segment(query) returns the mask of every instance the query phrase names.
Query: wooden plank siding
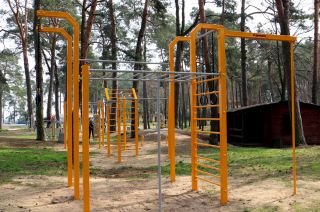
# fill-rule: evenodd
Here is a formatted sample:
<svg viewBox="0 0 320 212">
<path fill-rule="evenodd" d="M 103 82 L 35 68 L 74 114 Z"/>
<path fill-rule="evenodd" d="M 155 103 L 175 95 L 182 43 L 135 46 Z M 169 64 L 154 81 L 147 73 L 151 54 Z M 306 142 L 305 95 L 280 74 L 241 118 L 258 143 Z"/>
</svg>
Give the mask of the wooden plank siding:
<svg viewBox="0 0 320 212">
<path fill-rule="evenodd" d="M 228 111 L 228 142 L 232 144 L 243 146 L 263 146 L 270 147 L 287 146 L 291 145 L 291 129 L 290 118 L 288 110 L 288 101 L 281 101 L 283 102 L 272 103 L 241 108 L 236 110 Z M 301 102 L 300 106 L 305 136 L 308 144 L 313 145 L 320 145 L 320 106 Z"/>
</svg>

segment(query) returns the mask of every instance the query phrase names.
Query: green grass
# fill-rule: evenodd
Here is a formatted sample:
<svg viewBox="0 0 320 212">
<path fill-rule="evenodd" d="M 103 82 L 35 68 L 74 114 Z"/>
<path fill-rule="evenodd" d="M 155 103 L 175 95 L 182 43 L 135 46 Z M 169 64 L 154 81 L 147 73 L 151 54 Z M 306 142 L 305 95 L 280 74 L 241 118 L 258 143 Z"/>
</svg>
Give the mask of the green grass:
<svg viewBox="0 0 320 212">
<path fill-rule="evenodd" d="M 291 175 L 292 167 L 292 149 L 273 149 L 263 148 L 229 147 L 228 154 L 229 176 L 239 177 L 244 178 L 249 177 L 260 180 L 265 178 L 282 176 L 287 177 Z M 320 165 L 317 158 L 320 158 L 320 147 L 313 147 L 309 148 L 301 148 L 297 149 L 297 171 L 299 176 L 303 176 L 314 179 L 320 179 Z M 139 168 L 139 167 L 124 166 L 107 170 L 94 169 L 91 174 L 107 177 L 121 177 L 128 178 L 132 177 L 141 178 L 146 178 L 155 176 L 157 172 L 157 166 L 152 166 Z M 187 176 L 191 174 L 191 166 L 190 162 L 180 161 L 176 163 L 176 175 L 181 176 Z M 210 158 L 219 159 L 219 151 L 212 152 L 212 149 L 203 148 L 199 150 L 199 155 Z M 169 176 L 170 172 L 170 165 L 168 164 L 161 167 L 162 175 Z M 216 172 L 206 168 L 205 168 L 197 168 L 210 173 Z M 219 167 L 218 165 L 210 164 L 207 162 L 201 162 L 201 163 L 212 166 Z"/>
<path fill-rule="evenodd" d="M 67 166 L 67 156 L 65 152 L 56 152 L 50 149 L 43 149 L 21 148 L 16 149 L 6 148 L 0 148 L 0 183 L 10 182 L 13 177 L 21 175 L 40 175 L 57 176 L 66 174 Z"/>
</svg>

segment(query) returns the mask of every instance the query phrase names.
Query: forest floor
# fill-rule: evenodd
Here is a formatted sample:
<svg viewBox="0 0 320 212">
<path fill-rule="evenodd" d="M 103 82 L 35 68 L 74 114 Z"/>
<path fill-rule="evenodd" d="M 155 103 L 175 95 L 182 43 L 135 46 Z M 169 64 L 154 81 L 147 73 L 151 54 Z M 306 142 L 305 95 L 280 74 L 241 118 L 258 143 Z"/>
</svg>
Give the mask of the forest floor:
<svg viewBox="0 0 320 212">
<path fill-rule="evenodd" d="M 219 201 L 220 195 L 218 187 L 199 181 L 199 191 L 191 191 L 190 162 L 190 137 L 184 133 L 176 133 L 177 175 L 176 182 L 172 184 L 169 180 L 169 170 L 167 152 L 166 131 L 165 128 L 162 132 L 161 151 L 163 200 L 164 211 L 320 211 L 320 147 L 305 147 L 297 149 L 297 171 L 298 175 L 297 188 L 297 195 L 292 196 L 291 155 L 291 149 L 244 148 L 229 146 L 228 152 L 229 172 L 229 203 L 225 206 L 221 206 Z M 47 142 L 39 142 L 32 139 L 33 134 L 21 128 L 0 131 L 0 211 L 66 211 L 71 210 L 82 211 L 82 201 L 73 201 L 73 188 L 67 188 L 66 165 L 66 152 L 62 144 Z M 91 175 L 90 181 L 91 211 L 158 211 L 157 162 L 157 150 L 156 133 L 146 132 L 144 145 L 139 147 L 139 156 L 137 160 L 134 151 L 129 148 L 123 154 L 123 160 L 121 164 L 117 163 L 116 149 L 116 143 L 112 144 L 112 157 L 107 159 L 106 148 L 99 149 L 96 142 L 91 143 L 90 151 Z M 202 147 L 198 152 L 207 157 L 216 157 L 218 153 Z"/>
</svg>

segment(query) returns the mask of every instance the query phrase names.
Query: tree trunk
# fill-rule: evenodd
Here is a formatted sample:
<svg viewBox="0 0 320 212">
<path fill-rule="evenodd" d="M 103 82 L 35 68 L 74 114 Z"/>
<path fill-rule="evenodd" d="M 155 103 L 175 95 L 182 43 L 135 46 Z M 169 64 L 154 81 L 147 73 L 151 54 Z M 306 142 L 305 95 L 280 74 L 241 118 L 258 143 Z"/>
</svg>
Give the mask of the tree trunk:
<svg viewBox="0 0 320 212">
<path fill-rule="evenodd" d="M 246 106 L 248 105 L 247 94 L 247 86 L 246 67 L 246 46 L 245 39 L 243 38 L 241 38 L 241 67 L 242 85 L 242 100 L 243 105 L 241 106 Z M 245 0 L 242 0 L 241 9 L 241 18 L 240 27 L 240 31 L 244 32 L 245 30 L 245 23 L 246 19 L 245 14 Z"/>
<path fill-rule="evenodd" d="M 273 102 L 275 100 L 274 95 L 272 83 L 271 73 L 272 67 L 272 62 L 270 57 L 269 56 L 267 63 L 268 68 L 267 69 L 268 81 L 271 97 L 271 102 Z"/>
<path fill-rule="evenodd" d="M 145 81 L 143 81 L 143 99 L 144 97 L 143 104 L 143 123 L 144 129 L 147 129 L 148 127 L 148 102 L 147 97 L 148 99 L 147 88 L 147 82 Z M 143 53 L 144 61 L 147 61 L 147 51 L 146 38 L 144 35 L 144 48 Z M 147 65 L 145 64 L 144 66 L 145 70 L 147 69 Z M 146 76 L 144 72 L 143 77 L 145 77 Z"/>
<path fill-rule="evenodd" d="M 138 35 L 136 47 L 135 52 L 135 61 L 141 61 L 142 55 L 142 43 L 146 28 L 148 11 L 149 0 L 145 0 L 141 23 L 140 28 Z M 135 127 L 134 122 L 135 118 L 134 109 L 135 111 L 134 102 L 132 102 L 132 106 L 131 125 L 131 137 L 133 138 L 135 135 Z M 138 96 L 138 81 L 133 81 L 133 86 L 132 86 L 136 91 L 136 92 Z M 135 63 L 134 66 L 134 70 L 141 70 L 141 64 L 137 63 Z M 135 74 L 134 79 L 138 79 L 138 75 L 136 75 Z"/>
<path fill-rule="evenodd" d="M 176 97 L 174 101 L 175 109 L 175 126 L 178 127 L 179 127 L 179 121 L 178 123 L 179 113 L 178 115 L 179 109 L 179 90 L 180 84 L 179 82 L 175 82 L 175 87 L 174 92 L 175 97 Z M 177 45 L 177 48 L 175 60 L 175 67 L 174 67 L 176 72 L 180 72 L 181 68 L 181 60 L 182 48 L 182 44 L 180 41 Z M 180 36 L 181 35 L 180 22 L 180 17 L 179 0 L 175 0 L 175 4 L 176 20 L 176 36 Z"/>
<path fill-rule="evenodd" d="M 87 59 L 89 50 L 89 41 L 91 33 L 91 31 L 95 15 L 96 8 L 98 1 L 99 0 L 94 0 L 90 1 L 90 9 L 88 18 L 86 21 L 86 11 L 87 9 L 86 0 L 83 0 L 82 9 L 82 13 L 81 32 L 81 51 L 80 55 L 82 59 Z M 82 95 L 82 81 L 80 78 L 79 85 L 79 100 L 81 103 Z M 85 63 L 81 62 L 80 63 L 79 71 L 81 77 L 82 71 L 81 66 Z M 80 106 L 80 110 L 82 111 L 82 109 Z"/>
<path fill-rule="evenodd" d="M 203 57 L 205 64 L 205 72 L 209 73 L 213 73 L 213 68 L 211 64 L 208 52 L 208 41 L 207 36 L 206 36 L 202 38 L 202 41 Z M 204 0 L 198 0 L 199 8 L 200 23 L 206 23 L 206 19 L 204 7 Z M 209 81 L 207 84 L 208 88 L 210 92 L 214 91 L 218 89 L 218 83 L 217 83 L 213 81 Z M 210 131 L 215 131 L 216 133 L 219 129 L 219 124 L 215 121 L 210 121 Z M 213 118 L 217 118 L 218 116 L 218 108 L 216 107 L 211 107 L 211 111 L 210 109 L 211 115 L 209 115 Z M 210 141 L 209 141 L 211 144 L 218 143 L 219 136 L 212 134 L 210 136 Z M 209 102 L 214 102 L 217 100 L 217 96 L 215 94 L 211 94 Z M 200 33 L 205 33 L 206 31 L 204 30 Z"/>
<path fill-rule="evenodd" d="M 51 50 L 50 48 L 51 56 L 51 60 L 50 69 L 48 66 L 49 76 L 49 81 L 48 96 L 47 113 L 47 119 L 50 119 L 51 113 L 52 115 L 51 108 L 52 108 L 53 92 L 54 75 L 55 57 L 56 41 L 56 37 L 55 33 L 52 37 L 51 44 Z"/>
<path fill-rule="evenodd" d="M 108 5 L 109 10 L 109 14 L 108 14 L 111 27 L 111 34 L 110 38 L 111 42 L 111 59 L 113 60 L 117 60 L 117 46 L 116 27 L 116 23 L 115 18 L 113 5 L 113 1 L 111 0 L 109 0 Z M 110 128 L 111 131 L 115 131 L 116 127 L 116 123 L 115 119 L 116 115 L 116 102 L 112 102 L 111 108 L 112 106 L 110 117 L 111 121 L 110 122 L 111 127 Z M 114 92 L 117 88 L 117 82 L 118 81 L 114 80 L 112 82 L 112 88 Z M 112 63 L 112 69 L 115 70 L 117 69 L 117 63 Z M 117 94 L 113 92 L 111 95 L 111 99 L 115 99 Z M 117 73 L 113 71 L 112 75 L 113 79 L 117 77 Z"/>
<path fill-rule="evenodd" d="M 42 61 L 40 45 L 40 35 L 38 31 L 37 30 L 37 26 L 41 24 L 40 23 L 36 14 L 38 12 L 36 11 L 40 9 L 40 0 L 35 0 L 34 3 L 34 23 L 33 27 L 35 52 L 35 59 L 36 81 L 36 109 L 37 131 L 37 135 L 36 139 L 39 140 L 44 141 L 45 137 L 43 125 L 43 78 Z"/>
<path fill-rule="evenodd" d="M 312 92 L 312 103 L 317 104 L 317 98 L 318 80 L 318 30 L 319 12 L 319 0 L 314 0 L 314 56 L 313 73 Z"/>
<path fill-rule="evenodd" d="M 56 120 L 59 121 L 60 121 L 60 117 L 59 102 L 59 88 L 60 82 L 59 84 L 58 69 L 56 62 L 53 67 L 54 72 L 55 84 L 54 82 L 55 88 L 54 86 L 55 90 L 55 108 Z"/>
<path fill-rule="evenodd" d="M 287 89 L 288 97 L 289 111 L 291 117 L 291 110 L 292 112 L 291 103 L 292 98 L 291 93 L 291 72 L 290 49 L 290 44 L 287 42 L 282 42 L 283 61 L 283 65 L 285 73 L 287 80 Z M 290 35 L 289 22 L 289 0 L 276 0 L 276 5 L 278 13 L 279 18 L 279 22 L 281 31 L 281 35 Z M 296 141 L 297 144 L 306 144 L 306 141 L 304 135 L 302 119 L 300 109 L 299 100 L 296 96 L 296 92 L 294 92 L 295 102 L 294 101 L 295 107 L 295 112 L 294 110 L 295 115 Z M 296 90 L 296 86 L 294 85 L 295 90 Z"/>
</svg>

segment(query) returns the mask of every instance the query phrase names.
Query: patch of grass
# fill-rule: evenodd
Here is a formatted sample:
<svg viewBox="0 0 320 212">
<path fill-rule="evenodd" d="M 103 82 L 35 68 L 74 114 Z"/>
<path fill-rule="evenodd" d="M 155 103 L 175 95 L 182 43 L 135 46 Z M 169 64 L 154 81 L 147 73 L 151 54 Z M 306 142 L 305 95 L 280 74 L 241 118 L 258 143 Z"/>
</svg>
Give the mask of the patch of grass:
<svg viewBox="0 0 320 212">
<path fill-rule="evenodd" d="M 0 129 L 0 134 L 3 133 L 5 133 L 9 131 L 6 129 Z"/>
<path fill-rule="evenodd" d="M 244 177 L 247 176 L 255 176 L 261 178 L 275 177 L 277 176 L 290 175 L 292 170 L 292 149 L 276 149 L 257 147 L 240 147 L 228 146 L 228 153 L 229 175 Z M 296 152 L 297 158 L 297 171 L 299 175 L 320 179 L 320 165 L 318 161 L 320 157 L 320 147 L 308 147 L 306 148 L 297 148 Z M 219 150 L 212 150 L 212 148 L 199 148 L 198 154 L 208 158 L 219 159 Z"/>
<path fill-rule="evenodd" d="M 190 163 L 186 163 L 182 161 L 178 161 L 180 162 L 176 163 L 176 175 L 181 176 L 187 176 L 191 174 L 191 165 Z M 161 171 L 163 175 L 168 176 L 170 175 L 170 164 L 167 165 L 163 166 L 162 165 Z M 154 169 L 157 169 L 157 166 L 154 166 Z"/>
<path fill-rule="evenodd" d="M 12 138 L 25 139 L 36 139 L 36 135 L 34 134 L 19 134 L 15 135 L 8 135 L 6 136 Z"/>
<path fill-rule="evenodd" d="M 8 148 L 0 148 L 0 184 L 6 182 L 10 182 L 13 177 L 21 175 L 47 175 L 51 176 L 56 175 L 65 175 L 67 170 L 67 156 L 65 152 L 56 152 L 50 149 L 43 149 L 21 148 L 14 149 Z"/>
<path fill-rule="evenodd" d="M 155 167 L 139 167 L 125 166 L 121 166 L 121 167 L 109 169 L 91 168 L 90 170 L 90 174 L 96 176 L 108 178 L 124 178 L 133 179 L 131 178 L 140 179 L 145 179 L 150 177 L 156 174 L 156 170 Z"/>
</svg>

